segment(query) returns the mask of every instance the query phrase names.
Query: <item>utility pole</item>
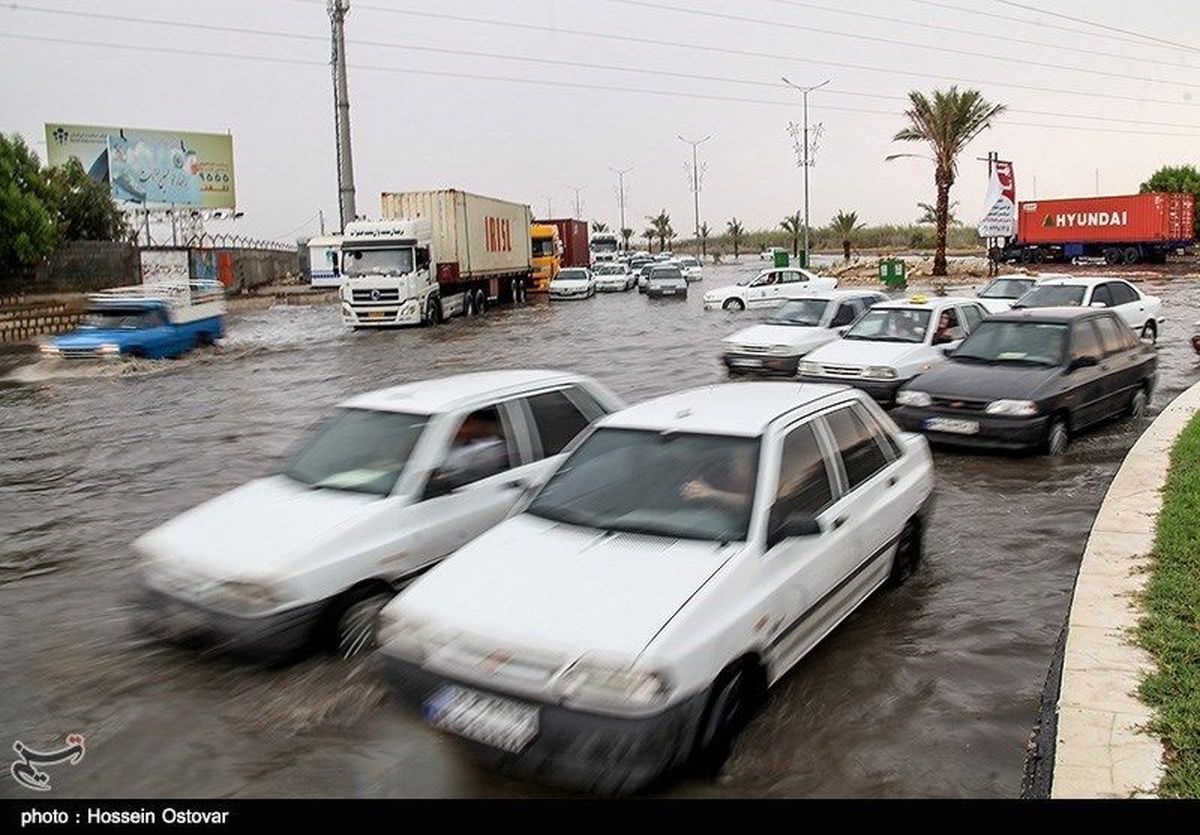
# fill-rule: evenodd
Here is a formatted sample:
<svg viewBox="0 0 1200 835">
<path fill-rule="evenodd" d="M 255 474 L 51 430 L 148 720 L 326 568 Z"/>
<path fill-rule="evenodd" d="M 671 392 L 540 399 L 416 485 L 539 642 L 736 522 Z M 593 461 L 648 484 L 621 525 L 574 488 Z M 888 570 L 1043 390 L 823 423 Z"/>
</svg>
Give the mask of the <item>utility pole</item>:
<svg viewBox="0 0 1200 835">
<path fill-rule="evenodd" d="M 326 233 L 324 216 L 323 213 L 323 208 L 318 210 L 319 225 L 320 235 L 324 237 Z"/>
<path fill-rule="evenodd" d="M 345 54 L 344 21 L 349 8 L 349 0 L 327 0 L 327 8 L 332 28 L 332 52 L 331 61 L 333 73 L 337 161 L 338 166 L 339 204 L 341 229 L 345 230 L 345 224 L 356 219 L 355 190 L 352 159 L 347 70 Z"/>
<path fill-rule="evenodd" d="M 623 236 L 623 231 L 626 227 L 625 211 L 626 199 L 626 188 L 624 182 L 624 175 L 633 169 L 630 167 L 622 169 L 617 169 L 610 166 L 610 170 L 617 174 L 618 178 L 618 197 L 620 221 L 620 228 L 617 235 L 621 238 L 625 250 L 627 251 L 627 243 Z"/>
<path fill-rule="evenodd" d="M 700 232 L 699 209 L 698 197 L 700 189 L 700 170 L 698 164 L 698 146 L 712 138 L 711 134 L 699 140 L 689 140 L 680 135 L 676 135 L 678 139 L 687 144 L 691 145 L 692 155 L 691 173 L 692 177 L 692 188 L 694 200 L 694 228 L 695 240 L 699 243 Z"/>
<path fill-rule="evenodd" d="M 543 198 L 546 202 L 546 213 L 545 217 L 548 219 L 553 217 L 552 198 L 549 196 L 543 195 Z"/>
<path fill-rule="evenodd" d="M 575 195 L 574 202 L 575 219 L 583 219 L 581 193 L 584 189 L 583 187 L 568 185 L 567 187 L 573 191 Z"/>
<path fill-rule="evenodd" d="M 819 84 L 808 87 L 802 87 L 792 83 L 785 77 L 780 78 L 788 86 L 801 92 L 803 103 L 803 159 L 802 163 L 803 171 L 804 203 L 804 241 L 805 263 L 807 267 L 809 260 L 809 178 L 810 156 L 808 108 L 808 94 L 829 84 L 831 80 L 827 80 Z"/>
</svg>

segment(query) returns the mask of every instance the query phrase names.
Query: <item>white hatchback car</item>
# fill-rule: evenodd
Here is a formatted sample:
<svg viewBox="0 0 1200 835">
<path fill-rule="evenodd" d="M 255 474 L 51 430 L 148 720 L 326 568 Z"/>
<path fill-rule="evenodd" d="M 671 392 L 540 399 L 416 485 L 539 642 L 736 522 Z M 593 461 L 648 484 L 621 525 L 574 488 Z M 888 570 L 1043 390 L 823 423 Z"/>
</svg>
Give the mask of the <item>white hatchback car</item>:
<svg viewBox="0 0 1200 835">
<path fill-rule="evenodd" d="M 591 268 L 562 268 L 556 275 L 549 285 L 549 298 L 554 299 L 584 299 L 594 297 L 597 287 L 596 279 Z"/>
<path fill-rule="evenodd" d="M 1012 275 L 997 277 L 990 282 L 977 294 L 976 299 L 989 313 L 1001 313 L 1010 310 L 1016 301 L 1035 286 L 1039 280 L 1038 276 Z"/>
<path fill-rule="evenodd" d="M 703 280 L 703 267 L 699 259 L 693 256 L 682 256 L 676 260 L 686 279 L 689 283 Z"/>
<path fill-rule="evenodd" d="M 887 301 L 887 297 L 878 292 L 859 290 L 815 294 L 810 297 L 787 301 L 764 323 L 745 328 L 725 338 L 722 343 L 722 359 L 730 374 L 754 373 L 795 375 L 801 358 L 817 348 L 840 337 L 859 316 L 873 305 Z"/>
<path fill-rule="evenodd" d="M 514 773 L 608 793 L 634 790 L 693 758 L 709 767 L 719 767 L 740 727 L 770 687 L 882 584 L 903 581 L 918 563 L 935 478 L 928 447 L 921 435 L 905 434 L 862 392 L 839 387 L 762 382 L 708 386 L 642 403 L 602 419 L 579 443 L 523 511 L 474 541 L 402 593 L 379 616 L 380 668 L 402 700 L 434 726 L 464 738 L 477 757 Z"/>
<path fill-rule="evenodd" d="M 167 637 L 194 636 L 235 652 L 272 656 L 289 655 L 317 640 L 349 656 L 371 643 L 375 614 L 399 587 L 507 516 L 526 490 L 548 476 L 564 447 L 592 421 L 624 405 L 615 395 L 589 378 L 552 371 L 501 371 L 416 382 L 358 396 L 341 404 L 279 474 L 255 480 L 190 510 L 139 538 L 134 547 L 141 556 L 142 624 Z"/>
<path fill-rule="evenodd" d="M 918 295 L 906 300 L 878 304 L 857 320 L 842 338 L 814 350 L 799 364 L 799 376 L 802 382 L 840 383 L 860 388 L 885 405 L 891 405 L 899 388 L 922 373 L 945 361 L 945 352 L 953 350 L 986 316 L 986 311 L 974 298 L 940 297 L 931 299 Z"/>
<path fill-rule="evenodd" d="M 1077 306 L 1110 307 L 1145 341 L 1155 343 L 1165 321 L 1161 316 L 1161 301 L 1159 297 L 1145 294 L 1124 280 L 1100 276 L 1078 276 L 1043 279 L 1032 289 L 1015 302 L 1014 308 Z"/>
<path fill-rule="evenodd" d="M 627 264 L 616 262 L 597 265 L 593 273 L 595 280 L 595 289 L 599 292 L 623 292 L 629 290 L 634 284 L 634 278 Z"/>
<path fill-rule="evenodd" d="M 766 308 L 777 307 L 786 301 L 815 293 L 834 290 L 838 283 L 836 278 L 820 276 L 798 267 L 762 270 L 755 278 L 733 285 L 716 289 L 704 294 L 704 308 L 708 310 L 723 309 L 733 311 L 745 310 L 749 308 Z"/>
</svg>

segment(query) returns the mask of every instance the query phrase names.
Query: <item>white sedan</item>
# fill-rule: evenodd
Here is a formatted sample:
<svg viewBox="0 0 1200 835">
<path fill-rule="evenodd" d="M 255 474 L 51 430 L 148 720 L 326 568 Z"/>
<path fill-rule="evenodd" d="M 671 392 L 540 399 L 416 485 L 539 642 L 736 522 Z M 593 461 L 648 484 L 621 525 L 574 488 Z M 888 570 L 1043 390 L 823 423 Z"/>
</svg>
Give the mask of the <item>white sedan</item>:
<svg viewBox="0 0 1200 835">
<path fill-rule="evenodd" d="M 1145 294 L 1124 280 L 1106 277 L 1077 276 L 1045 279 L 1015 302 L 1014 308 L 1084 306 L 1112 308 L 1144 341 L 1155 343 L 1165 321 L 1160 315 L 1162 302 L 1159 297 Z"/>
<path fill-rule="evenodd" d="M 596 290 L 600 292 L 623 292 L 629 290 L 634 284 L 635 280 L 627 264 L 623 263 L 606 263 L 597 265 L 593 272 Z"/>
<path fill-rule="evenodd" d="M 919 565 L 934 474 L 926 439 L 902 432 L 864 393 L 841 387 L 760 382 L 706 386 L 642 403 L 599 421 L 522 512 L 465 547 L 401 594 L 379 617 L 380 669 L 403 703 L 435 728 L 466 740 L 479 759 L 520 775 L 606 793 L 631 792 L 690 762 L 710 772 L 720 769 L 734 739 L 766 692 L 881 586 L 901 584 Z"/>
<path fill-rule="evenodd" d="M 703 268 L 701 262 L 696 258 L 692 256 L 684 256 L 677 259 L 677 262 L 683 272 L 685 278 L 689 283 L 703 280 Z"/>
<path fill-rule="evenodd" d="M 768 308 L 777 307 L 790 299 L 800 298 L 814 293 L 835 290 L 838 283 L 836 278 L 820 276 L 798 267 L 789 267 L 763 270 L 753 279 L 706 292 L 704 298 L 704 309 L 709 310 L 723 309 L 730 311 L 738 311 L 750 308 Z"/>
<path fill-rule="evenodd" d="M 585 268 L 566 268 L 559 271 L 549 286 L 549 298 L 554 299 L 585 299 L 594 296 L 597 288 L 596 279 L 591 269 Z"/>
</svg>

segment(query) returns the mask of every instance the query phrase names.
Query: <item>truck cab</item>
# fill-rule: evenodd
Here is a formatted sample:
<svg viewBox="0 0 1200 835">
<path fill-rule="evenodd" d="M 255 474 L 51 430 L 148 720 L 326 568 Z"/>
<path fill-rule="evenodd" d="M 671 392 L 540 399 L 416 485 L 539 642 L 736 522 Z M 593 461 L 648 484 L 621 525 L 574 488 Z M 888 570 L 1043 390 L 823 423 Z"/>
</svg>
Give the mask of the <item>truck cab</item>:
<svg viewBox="0 0 1200 835">
<path fill-rule="evenodd" d="M 550 285 L 561 268 L 563 247 L 558 232 L 558 226 L 551 224 L 533 223 L 530 228 L 531 245 L 532 249 L 531 264 L 533 271 L 533 282 L 530 289 L 534 292 L 548 292 Z"/>
<path fill-rule="evenodd" d="M 431 224 L 426 218 L 380 221 L 357 221 L 346 224 L 341 249 L 341 291 L 342 315 L 344 323 L 354 328 L 422 324 L 429 313 L 430 299 L 437 297 L 438 284 L 430 268 Z"/>
<path fill-rule="evenodd" d="M 605 262 L 617 261 L 619 252 L 619 239 L 615 233 L 607 232 L 596 232 L 591 236 L 590 243 L 591 256 L 593 265 Z"/>
</svg>

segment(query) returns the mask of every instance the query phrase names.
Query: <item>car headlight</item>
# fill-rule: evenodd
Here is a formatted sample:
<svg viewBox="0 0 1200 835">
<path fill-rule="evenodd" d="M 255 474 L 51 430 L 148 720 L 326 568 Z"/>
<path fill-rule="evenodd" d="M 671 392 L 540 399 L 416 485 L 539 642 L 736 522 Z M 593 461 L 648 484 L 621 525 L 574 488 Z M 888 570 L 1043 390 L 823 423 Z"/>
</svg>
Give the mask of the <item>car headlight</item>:
<svg viewBox="0 0 1200 835">
<path fill-rule="evenodd" d="M 918 407 L 928 407 L 932 405 L 932 398 L 927 392 L 914 390 L 909 390 L 905 389 L 897 393 L 896 400 L 898 405 Z"/>
<path fill-rule="evenodd" d="M 206 600 L 217 608 L 247 614 L 258 614 L 276 609 L 284 602 L 284 598 L 275 590 L 263 584 L 250 582 L 229 581 L 219 583 L 204 595 Z"/>
<path fill-rule="evenodd" d="M 121 350 L 119 345 L 112 343 L 103 343 L 98 347 L 98 352 L 103 355 L 107 355 L 111 356 L 120 354 Z"/>
<path fill-rule="evenodd" d="M 895 379 L 898 375 L 896 369 L 884 366 L 871 366 L 864 368 L 862 374 L 863 377 L 877 379 Z"/>
<path fill-rule="evenodd" d="M 797 350 L 793 346 L 787 345 L 775 345 L 770 348 L 772 354 L 780 356 L 787 356 L 796 354 Z"/>
<path fill-rule="evenodd" d="M 986 408 L 986 413 L 995 415 L 1008 416 L 1032 416 L 1038 413 L 1037 405 L 1033 401 L 1023 400 L 1002 399 L 990 402 Z"/>
<path fill-rule="evenodd" d="M 571 666 L 559 679 L 560 692 L 565 701 L 576 706 L 605 711 L 638 713 L 651 711 L 663 705 L 670 695 L 670 685 L 662 673 L 607 666 L 580 661 Z"/>
<path fill-rule="evenodd" d="M 55 345 L 51 343 L 43 343 L 39 348 L 41 355 L 49 357 L 57 357 L 61 355 L 60 349 Z"/>
<path fill-rule="evenodd" d="M 391 606 L 386 606 L 378 613 L 376 637 L 379 646 L 393 656 L 419 664 L 448 642 L 446 634 L 432 623 L 422 618 L 409 615 Z"/>
<path fill-rule="evenodd" d="M 823 374 L 823 367 L 819 363 L 808 361 L 799 363 L 798 370 L 801 375 L 814 375 L 819 376 Z"/>
</svg>

